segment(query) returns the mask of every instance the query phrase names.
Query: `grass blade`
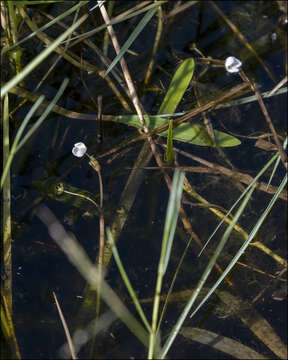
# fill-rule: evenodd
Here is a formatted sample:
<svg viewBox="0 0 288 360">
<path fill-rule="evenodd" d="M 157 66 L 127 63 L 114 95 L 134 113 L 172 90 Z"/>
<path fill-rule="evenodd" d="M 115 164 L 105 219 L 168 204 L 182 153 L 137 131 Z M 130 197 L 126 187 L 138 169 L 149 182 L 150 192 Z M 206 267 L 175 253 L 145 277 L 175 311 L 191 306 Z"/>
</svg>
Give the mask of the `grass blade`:
<svg viewBox="0 0 288 360">
<path fill-rule="evenodd" d="M 38 120 L 31 128 L 24 137 L 21 141 L 16 148 L 16 152 L 20 150 L 20 149 L 33 134 L 47 117 L 51 111 L 54 105 L 56 104 L 63 93 L 68 84 L 69 80 L 68 78 L 65 78 L 62 83 L 57 93 L 53 99 L 49 104 L 43 113 Z"/>
<path fill-rule="evenodd" d="M 59 222 L 55 216 L 46 206 L 42 205 L 37 210 L 36 215 L 46 226 L 50 235 L 65 254 L 70 262 L 76 267 L 79 272 L 94 290 L 96 290 L 99 282 L 101 280 L 101 297 L 112 310 L 126 325 L 132 332 L 144 345 L 148 346 L 148 340 L 147 333 L 143 327 L 129 311 L 125 306 L 117 295 L 104 279 L 100 279 L 96 266 L 93 264 L 85 251 L 74 237 L 70 236 Z"/>
<path fill-rule="evenodd" d="M 146 328 L 150 333 L 151 329 L 151 328 L 140 304 L 136 294 L 124 268 L 121 260 L 110 229 L 108 226 L 106 229 L 107 239 L 112 249 L 113 255 L 116 263 L 120 272 L 121 276 L 132 299 L 136 309 L 144 324 Z"/>
<path fill-rule="evenodd" d="M 61 35 L 48 47 L 44 50 L 27 65 L 20 73 L 15 76 L 5 84 L 1 89 L 1 98 L 12 88 L 25 79 L 26 76 L 45 60 L 46 57 L 65 39 L 78 27 L 87 19 L 88 15 L 83 15 L 83 16 Z"/>
<path fill-rule="evenodd" d="M 104 76 L 104 77 L 108 75 L 109 73 L 119 61 L 121 58 L 129 48 L 133 42 L 141 32 L 150 20 L 157 10 L 158 9 L 157 7 L 149 10 L 138 24 L 132 33 L 122 47 L 119 53 L 114 59 L 108 68 Z"/>
<path fill-rule="evenodd" d="M 18 130 L 11 148 L 9 155 L 6 159 L 4 157 L 3 160 L 4 164 L 5 164 L 1 178 L 1 190 L 9 170 L 11 163 L 16 152 L 16 148 L 20 139 L 20 138 L 30 119 L 43 101 L 44 100 L 44 96 L 40 96 L 38 99 L 29 111 L 21 125 Z M 9 145 L 9 139 L 5 141 L 8 142 Z"/>
<path fill-rule="evenodd" d="M 255 188 L 251 188 L 249 192 L 247 193 L 236 214 L 233 220 L 229 226 L 226 230 L 219 243 L 213 255 L 208 264 L 199 281 L 196 288 L 174 327 L 173 328 L 162 350 L 162 352 L 158 357 L 162 359 L 165 357 L 173 342 L 180 330 L 182 326 L 196 299 L 204 285 L 223 248 L 227 241 L 232 231 L 234 226 L 238 220 L 246 206 Z"/>
<path fill-rule="evenodd" d="M 267 207 L 256 223 L 249 235 L 247 239 L 242 245 L 237 253 L 226 268 L 223 273 L 216 282 L 201 302 L 193 312 L 190 317 L 193 317 L 199 309 L 207 300 L 224 279 L 231 270 L 238 260 L 241 257 L 248 246 L 254 238 L 260 228 L 265 220 L 267 216 L 277 200 L 282 190 L 286 187 L 287 183 L 287 173 L 283 179 L 277 191 L 269 203 Z"/>
<path fill-rule="evenodd" d="M 1 56 L 2 56 L 7 52 L 12 50 L 16 47 L 19 46 L 36 35 L 38 32 L 42 32 L 50 27 L 55 23 L 66 17 L 79 8 L 89 2 L 87 1 L 81 1 L 71 8 L 66 11 L 67 12 L 62 13 L 51 21 L 41 27 L 36 31 L 31 33 L 27 36 L 11 46 L 7 48 L 3 49 L 2 53 L 1 51 Z M 21 6 L 20 1 L 17 1 L 16 5 Z M 26 1 L 31 5 L 31 1 Z"/>
<path fill-rule="evenodd" d="M 173 241 L 178 218 L 179 209 L 183 188 L 184 178 L 185 174 L 176 170 L 173 177 L 172 187 L 170 195 L 166 214 L 162 244 L 161 253 L 158 268 L 158 273 L 154 301 L 152 319 L 152 327 L 150 335 L 149 348 L 148 358 L 151 359 L 155 353 L 157 329 L 158 314 L 159 310 L 161 289 L 162 287 L 163 277 L 167 268 L 168 263 L 170 256 Z"/>
<path fill-rule="evenodd" d="M 3 288 L 3 294 L 6 299 L 9 312 L 12 313 L 12 258 L 11 241 L 12 237 L 11 220 L 11 185 L 10 174 L 8 170 L 6 170 L 7 177 L 2 175 L 1 181 L 1 189 L 3 184 L 2 201 L 2 207 L 1 205 L 2 214 L 2 232 L 1 251 L 3 248 L 3 252 L 1 252 L 1 272 L 4 271 L 6 279 L 3 283 L 3 287 L 1 285 L 1 292 Z M 9 103 L 8 94 L 4 97 L 3 115 L 3 165 L 8 161 L 9 157 Z M 2 182 L 3 177 L 3 183 Z"/>
</svg>

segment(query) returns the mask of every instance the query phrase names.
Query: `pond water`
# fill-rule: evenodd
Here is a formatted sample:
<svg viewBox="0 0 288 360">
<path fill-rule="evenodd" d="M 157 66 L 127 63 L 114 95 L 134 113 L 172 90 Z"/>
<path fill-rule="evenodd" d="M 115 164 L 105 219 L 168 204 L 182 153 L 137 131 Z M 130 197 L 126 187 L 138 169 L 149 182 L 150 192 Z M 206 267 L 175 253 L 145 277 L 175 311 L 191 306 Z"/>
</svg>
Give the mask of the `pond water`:
<svg viewBox="0 0 288 360">
<path fill-rule="evenodd" d="M 71 152 L 73 145 L 81 140 L 87 145 L 89 153 L 99 160 L 103 182 L 105 226 L 112 224 L 126 183 L 134 163 L 143 145 L 143 141 L 135 143 L 107 156 L 101 156 L 129 137 L 137 135 L 135 128 L 103 120 L 103 141 L 98 141 L 99 126 L 96 121 L 73 119 L 52 113 L 15 158 L 12 166 L 13 274 L 13 298 L 14 324 L 22 358 L 57 358 L 61 347 L 66 341 L 52 294 L 56 293 L 72 333 L 79 327 L 78 313 L 82 304 L 85 281 L 50 237 L 45 226 L 36 215 L 39 204 L 47 206 L 55 215 L 68 231 L 74 234 L 93 262 L 97 258 L 99 247 L 99 220 L 86 200 L 76 205 L 71 198 L 63 202 L 47 193 L 47 186 L 61 181 L 82 194 L 84 190 L 99 202 L 99 183 L 97 174 L 88 164 L 88 158 L 76 159 Z M 282 12 L 276 1 L 218 1 L 214 2 L 246 38 L 258 55 L 252 54 L 225 22 L 215 7 L 208 2 L 200 1 L 174 15 L 176 1 L 163 4 L 163 30 L 150 81 L 146 86 L 144 80 L 151 56 L 157 28 L 157 17 L 154 16 L 130 48 L 139 55 L 127 54 L 126 59 L 145 111 L 149 114 L 157 113 L 176 68 L 185 58 L 194 57 L 196 62 L 195 76 L 176 111 L 191 111 L 197 104 L 194 90 L 197 86 L 200 106 L 241 83 L 240 76 L 226 73 L 223 66 L 209 66 L 199 58 L 206 57 L 222 60 L 231 55 L 241 59 L 245 73 L 255 82 L 260 93 L 271 90 L 287 73 L 287 58 L 285 52 L 287 31 L 281 25 Z M 147 165 L 155 168 L 145 170 L 128 217 L 117 242 L 120 255 L 129 277 L 140 298 L 148 298 L 154 295 L 157 270 L 169 191 L 153 157 Z M 257 137 L 270 131 L 258 103 L 254 101 L 243 105 L 211 110 L 208 115 L 214 128 L 232 134 L 241 140 L 241 145 L 219 151 L 211 147 L 202 147 L 180 142 L 174 142 L 175 148 L 211 162 L 254 177 L 272 156 L 271 152 L 255 147 Z M 272 299 L 272 292 L 288 284 L 270 278 L 267 274 L 276 274 L 284 267 L 256 247 L 250 247 L 240 261 L 250 268 L 239 265 L 233 273 L 234 292 L 250 303 L 259 295 L 253 306 L 269 323 L 285 344 L 287 337 L 287 297 L 279 300 Z M 97 114 L 97 96 L 103 95 L 103 115 L 118 115 L 127 113 L 106 82 L 97 75 L 84 72 L 62 58 L 38 92 L 52 98 L 65 76 L 71 80 L 58 105 L 79 113 Z M 117 320 L 98 337 L 91 356 L 91 346 L 83 347 L 78 358 L 122 358 L 127 357 L 142 358 L 147 356 L 146 350 L 124 325 Z M 272 352 L 244 326 L 237 316 L 221 315 L 214 309 L 212 301 L 202 309 L 193 322 L 187 320 L 187 326 L 200 327 L 234 339 L 266 356 L 273 356 Z M 220 174 L 186 172 L 187 178 L 197 192 L 209 202 L 228 210 L 241 194 L 243 183 L 231 181 Z M 258 234 L 257 239 L 285 260 L 287 239 L 286 226 L 286 200 L 280 198 Z M 179 272 L 174 291 L 192 289 L 197 283 L 208 261 L 206 256 L 198 258 L 199 246 L 192 242 Z M 184 207 L 194 231 L 204 244 L 220 220 L 205 207 L 186 195 L 188 201 Z M 232 358 L 210 347 L 190 342 L 179 335 L 169 354 L 169 358 Z M 273 196 L 269 193 L 256 190 L 239 223 L 249 233 Z M 287 93 L 264 100 L 277 132 L 283 141 L 287 128 Z M 189 238 L 179 219 L 170 262 L 163 286 L 163 293 L 167 293 L 175 271 Z M 33 16 L 38 15 L 38 27 L 48 21 L 45 14 L 55 15 L 74 5 L 73 1 L 33 7 Z M 106 278 L 110 285 L 134 313 L 116 266 L 113 260 Z M 241 236 L 234 231 L 218 262 L 224 269 L 242 244 Z M 161 336 L 166 337 L 183 308 L 183 301 L 168 307 Z M 52 54 L 23 84 L 31 92 L 56 58 Z M 142 15 L 115 25 L 115 31 L 122 45 L 141 19 Z M 70 49 L 91 63 L 100 64 L 99 58 L 84 42 Z M 24 61 L 42 51 L 43 44 L 36 38 L 23 44 Z M 30 103 L 15 113 L 13 135 L 30 107 Z M 117 2 L 113 11 L 118 14 L 141 2 Z M 97 11 L 87 19 L 86 29 L 91 30 L 101 22 Z M 201 165 L 180 153 L 177 158 L 180 166 L 197 166 Z M 283 165 L 276 172 L 272 182 L 277 188 L 285 173 Z M 89 39 L 102 49 L 103 31 Z M 224 231 L 209 244 L 207 255 L 211 255 Z M 218 272 L 214 269 L 205 286 L 211 286 L 218 276 Z M 94 318 L 91 308 L 82 326 L 86 326 Z M 56 38 L 63 31 L 56 27 L 48 34 Z M 152 312 L 152 304 L 143 306 L 150 320 Z M 116 56 L 109 45 L 108 58 Z M 268 183 L 270 173 L 261 180 Z M 179 1 L 179 11 L 184 3 Z M 28 35 L 26 27 L 22 35 Z M 199 115 L 197 122 L 204 121 Z M 271 136 L 264 139 L 273 141 Z"/>
</svg>

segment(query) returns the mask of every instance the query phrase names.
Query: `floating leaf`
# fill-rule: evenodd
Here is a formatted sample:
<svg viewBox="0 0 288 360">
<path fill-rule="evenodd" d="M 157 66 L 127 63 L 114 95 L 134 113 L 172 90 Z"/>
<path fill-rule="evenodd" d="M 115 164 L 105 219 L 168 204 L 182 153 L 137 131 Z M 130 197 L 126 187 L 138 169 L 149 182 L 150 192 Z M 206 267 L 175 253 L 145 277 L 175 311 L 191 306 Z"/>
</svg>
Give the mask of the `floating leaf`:
<svg viewBox="0 0 288 360">
<path fill-rule="evenodd" d="M 195 64 L 193 57 L 183 61 L 176 71 L 172 79 L 167 92 L 163 101 L 158 111 L 158 114 L 169 113 L 174 113 L 179 103 L 183 97 L 186 90 L 192 78 L 194 72 Z M 173 123 L 170 119 L 169 122 L 168 134 L 167 138 L 165 159 L 168 163 L 172 163 L 174 159 L 173 140 Z"/>
<path fill-rule="evenodd" d="M 176 140 L 201 146 L 213 146 L 211 139 L 208 134 L 206 129 L 202 126 L 198 124 L 183 123 L 173 129 L 173 139 Z M 236 138 L 226 133 L 220 131 L 214 130 L 216 143 L 221 147 L 227 147 L 238 146 L 241 142 Z M 150 131 L 167 124 L 167 120 L 163 117 L 157 116 L 149 116 L 145 115 L 144 117 L 148 128 Z M 124 115 L 122 116 L 115 116 L 114 121 L 138 128 L 142 128 L 137 115 Z M 167 129 L 158 135 L 167 136 Z"/>
<path fill-rule="evenodd" d="M 172 79 L 167 92 L 163 101 L 158 111 L 158 114 L 170 114 L 174 113 L 186 90 L 192 78 L 194 71 L 195 63 L 193 58 L 189 58 L 184 60 L 178 68 L 175 73 Z"/>
</svg>

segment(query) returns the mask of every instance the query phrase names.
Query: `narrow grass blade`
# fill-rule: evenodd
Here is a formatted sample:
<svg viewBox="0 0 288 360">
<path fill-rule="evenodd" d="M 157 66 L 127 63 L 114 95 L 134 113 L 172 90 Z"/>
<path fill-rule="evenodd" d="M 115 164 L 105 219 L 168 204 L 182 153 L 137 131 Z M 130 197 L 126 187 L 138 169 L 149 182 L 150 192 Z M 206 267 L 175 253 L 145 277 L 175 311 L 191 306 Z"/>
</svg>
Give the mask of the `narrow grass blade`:
<svg viewBox="0 0 288 360">
<path fill-rule="evenodd" d="M 125 306 L 117 295 L 104 279 L 100 279 L 96 266 L 92 263 L 85 251 L 77 241 L 65 231 L 64 227 L 60 224 L 54 215 L 46 206 L 41 205 L 36 212 L 36 216 L 46 225 L 50 235 L 53 239 L 66 255 L 68 259 L 76 268 L 94 290 L 96 290 L 99 282 L 101 280 L 101 297 L 111 309 L 127 326 L 132 332 L 146 346 L 148 346 L 148 334 L 142 326 Z"/>
<path fill-rule="evenodd" d="M 226 108 L 226 107 L 237 106 L 244 104 L 246 104 L 252 102 L 257 101 L 257 96 L 255 95 L 251 95 L 253 96 L 244 97 L 236 100 L 232 100 L 226 103 L 220 104 L 215 107 L 215 109 Z M 279 94 L 287 93 L 288 88 L 287 87 L 283 87 L 271 95 L 271 91 L 262 92 L 261 95 L 262 98 L 268 98 L 272 96 L 281 95 Z"/>
<path fill-rule="evenodd" d="M 170 257 L 172 246 L 179 214 L 179 209 L 182 195 L 184 178 L 185 174 L 184 172 L 180 172 L 176 170 L 173 177 L 172 188 L 171 193 L 169 199 L 165 221 L 163 238 L 162 243 L 162 251 L 160 261 L 161 262 L 163 258 L 163 269 L 162 267 L 163 276 L 165 275 Z"/>
<path fill-rule="evenodd" d="M 172 330 L 163 348 L 159 358 L 163 359 L 166 355 L 174 341 L 181 328 L 197 297 L 204 285 L 223 248 L 227 241 L 232 231 L 234 226 L 238 220 L 246 206 L 255 188 L 251 188 L 249 192 L 247 193 L 236 214 L 233 220 L 229 226 L 226 230 L 219 243 L 214 253 L 201 277 L 198 283 L 196 288 L 191 297 L 180 316 Z"/>
<path fill-rule="evenodd" d="M 276 172 L 278 166 L 279 166 L 281 159 L 279 152 L 278 153 L 279 157 L 278 157 L 270 176 L 268 181 L 267 184 L 267 190 Z M 283 144 L 283 149 L 286 150 L 287 146 L 288 138 L 286 137 Z"/>
<path fill-rule="evenodd" d="M 157 8 L 153 8 L 149 10 L 138 24 L 132 33 L 122 47 L 119 53 L 114 59 L 108 68 L 104 76 L 104 77 L 108 75 L 109 73 L 119 61 L 121 58 L 129 48 L 133 42 L 138 36 L 150 20 L 157 10 Z"/>
<path fill-rule="evenodd" d="M 241 257 L 248 246 L 254 238 L 260 228 L 271 210 L 278 198 L 280 194 L 287 184 L 287 173 L 283 179 L 277 191 L 274 195 L 267 207 L 258 220 L 249 235 L 247 239 L 243 244 L 222 274 L 207 294 L 201 302 L 193 312 L 190 317 L 193 317 L 200 308 L 208 299 L 215 290 L 221 283 L 231 270 L 238 260 Z"/>
<path fill-rule="evenodd" d="M 107 239 L 110 246 L 111 246 L 114 258 L 120 272 L 122 278 L 131 297 L 135 306 L 135 307 L 147 330 L 149 333 L 151 330 L 151 328 L 140 304 L 136 294 L 124 268 L 121 260 L 111 232 L 109 227 L 106 228 Z"/>
<path fill-rule="evenodd" d="M 40 96 L 39 98 L 32 107 L 29 111 L 21 125 L 16 135 L 15 139 L 11 148 L 9 156 L 5 165 L 1 179 L 1 189 L 4 182 L 12 162 L 13 158 L 17 152 L 33 134 L 46 118 L 52 109 L 59 99 L 66 87 L 68 83 L 69 79 L 65 79 L 61 85 L 61 86 L 53 100 L 49 104 L 42 115 L 27 133 L 20 142 L 20 137 L 21 137 L 29 121 L 35 112 L 44 100 L 44 96 Z"/>
<path fill-rule="evenodd" d="M 86 15 L 83 16 L 61 35 L 48 47 L 44 50 L 27 65 L 20 73 L 15 76 L 5 84 L 1 89 L 1 98 L 12 88 L 25 79 L 26 76 L 35 69 L 38 65 L 42 63 L 49 54 L 54 51 L 55 48 L 65 39 L 78 27 L 87 19 L 88 15 L 84 14 Z"/>
<path fill-rule="evenodd" d="M 36 35 L 37 33 L 42 32 L 50 27 L 55 23 L 66 17 L 76 10 L 84 5 L 90 1 L 81 1 L 74 6 L 63 13 L 62 13 L 51 21 L 41 27 L 36 31 L 31 33 L 27 36 L 8 48 L 4 48 L 2 52 L 1 51 L 1 56 L 2 56 L 7 52 L 12 51 L 15 47 L 19 46 Z M 21 1 L 17 1 L 15 5 L 21 6 Z M 30 0 L 29 1 L 25 1 L 31 5 L 32 5 Z M 47 3 L 47 1 L 46 0 L 43 2 Z"/>
<path fill-rule="evenodd" d="M 229 210 L 223 218 L 219 223 L 213 232 L 209 237 L 205 244 L 201 250 L 198 256 L 200 256 L 210 241 L 221 226 L 225 220 L 230 214 L 235 207 L 236 207 L 239 202 L 245 195 L 250 189 L 258 180 L 273 163 L 275 161 L 279 160 L 280 158 L 279 154 L 275 154 L 258 173 L 253 180 L 246 188 L 242 193 L 238 199 L 237 199 Z"/>
<path fill-rule="evenodd" d="M 68 84 L 69 80 L 68 78 L 65 78 L 62 83 L 57 93 L 53 99 L 49 104 L 43 113 L 38 120 L 31 128 L 24 137 L 21 141 L 16 148 L 16 152 L 20 150 L 20 149 L 33 134 L 47 117 L 51 111 L 54 105 L 56 104 L 63 93 Z"/>
<path fill-rule="evenodd" d="M 3 185 L 6 177 L 8 173 L 10 166 L 14 156 L 16 153 L 16 148 L 20 139 L 20 138 L 24 131 L 29 121 L 35 112 L 44 100 L 44 96 L 43 95 L 38 98 L 38 99 L 31 108 L 22 123 L 18 130 L 11 148 L 8 158 L 4 159 L 4 164 L 5 164 L 1 178 L 1 189 Z"/>
<path fill-rule="evenodd" d="M 83 34 L 71 38 L 71 42 L 73 40 L 79 39 L 79 40 L 83 38 L 85 39 L 104 29 L 105 29 L 109 26 L 120 23 L 136 16 L 143 13 L 148 11 L 148 10 L 153 8 L 158 7 L 168 1 L 166 0 L 161 0 L 156 3 L 151 4 L 141 9 L 127 15 L 123 17 L 110 21 L 109 24 L 104 24 L 98 27 L 97 28 Z"/>
<path fill-rule="evenodd" d="M 67 341 L 70 351 L 72 359 L 75 360 L 77 359 L 75 349 L 70 333 L 68 326 L 61 308 L 56 295 L 54 291 L 52 293 L 55 301 L 59 316 L 61 320 L 65 333 Z"/>
<path fill-rule="evenodd" d="M 155 352 L 159 352 L 161 350 L 156 349 L 157 341 L 157 326 L 159 309 L 160 301 L 160 296 L 162 287 L 163 277 L 166 271 L 170 256 L 177 223 L 180 203 L 183 189 L 183 185 L 184 179 L 185 174 L 176 170 L 174 174 L 172 183 L 172 187 L 167 208 L 162 243 L 161 253 L 159 262 L 158 267 L 158 272 L 155 293 L 152 320 L 152 327 L 150 335 L 148 358 L 150 359 L 154 357 Z"/>
<path fill-rule="evenodd" d="M 1 271 L 5 272 L 6 278 L 1 285 L 1 291 L 3 288 L 3 294 L 7 300 L 7 304 L 9 312 L 12 313 L 12 258 L 11 241 L 12 237 L 11 228 L 11 185 L 10 174 L 8 170 L 6 170 L 7 177 L 3 177 L 3 191 L 1 195 L 2 199 L 2 204 L 1 208 L 2 212 L 2 227 L 1 231 L 2 233 L 1 248 L 4 252 L 1 252 Z M 5 162 L 7 162 L 9 158 L 9 146 L 10 142 L 9 137 L 9 99 L 7 94 L 4 99 L 4 105 L 2 110 L 3 122 L 3 166 L 5 166 Z M 1 183 L 1 189 L 2 187 L 2 181 Z"/>
</svg>

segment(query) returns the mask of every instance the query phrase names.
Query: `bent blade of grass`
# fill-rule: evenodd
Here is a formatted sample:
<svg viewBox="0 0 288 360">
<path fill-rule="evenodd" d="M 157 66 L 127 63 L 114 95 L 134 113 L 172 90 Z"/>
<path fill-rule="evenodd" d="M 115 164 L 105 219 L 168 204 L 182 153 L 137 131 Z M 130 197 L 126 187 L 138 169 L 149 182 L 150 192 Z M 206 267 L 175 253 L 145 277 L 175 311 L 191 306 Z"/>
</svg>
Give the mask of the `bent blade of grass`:
<svg viewBox="0 0 288 360">
<path fill-rule="evenodd" d="M 111 228 L 107 227 L 106 230 L 107 239 L 112 249 L 112 252 L 122 278 L 131 297 L 136 309 L 146 328 L 149 333 L 151 330 L 150 324 L 149 324 L 147 319 L 144 313 L 140 303 L 134 290 L 126 272 L 124 268 L 121 260 L 116 246 L 110 229 Z"/>
<path fill-rule="evenodd" d="M 170 256 L 177 223 L 181 198 L 182 195 L 184 178 L 185 174 L 176 169 L 173 177 L 172 186 L 171 192 L 169 198 L 166 215 L 163 235 L 160 259 L 159 259 L 157 280 L 156 285 L 153 309 L 152 320 L 152 327 L 150 335 L 148 357 L 150 360 L 154 355 L 156 350 L 158 355 L 160 350 L 156 349 L 157 341 L 157 325 L 160 300 L 161 289 L 162 287 L 163 277 L 166 271 Z"/>
<path fill-rule="evenodd" d="M 28 74 L 35 69 L 38 65 L 42 63 L 47 56 L 54 51 L 55 48 L 65 39 L 78 27 L 87 19 L 88 15 L 85 14 L 76 22 L 72 25 L 49 46 L 44 50 L 29 63 L 20 73 L 15 76 L 5 84 L 3 86 L 1 89 L 1 98 L 12 88 L 25 79 Z"/>
<path fill-rule="evenodd" d="M 10 168 L 11 163 L 15 154 L 17 153 L 16 148 L 20 139 L 20 138 L 28 123 L 30 119 L 39 107 L 43 101 L 45 97 L 43 95 L 38 98 L 38 99 L 31 108 L 25 117 L 21 125 L 18 130 L 13 143 L 8 157 L 6 161 L 3 158 L 5 165 L 1 178 L 1 190 L 4 183 L 6 177 Z"/>
<path fill-rule="evenodd" d="M 240 217 L 246 206 L 255 188 L 253 186 L 246 195 L 241 204 L 238 210 L 235 215 L 233 220 L 226 230 L 219 243 L 214 253 L 200 279 L 195 290 L 192 295 L 172 330 L 166 342 L 163 347 L 161 354 L 160 353 L 159 358 L 163 359 L 166 355 L 173 343 L 182 326 L 196 299 L 204 285 L 224 246 L 229 238 L 230 235 L 233 230 L 234 226 Z"/>
<path fill-rule="evenodd" d="M 108 68 L 104 76 L 104 77 L 108 75 L 109 73 L 119 61 L 121 58 L 129 48 L 133 42 L 138 36 L 144 28 L 146 25 L 151 19 L 157 10 L 159 8 L 157 7 L 149 10 L 141 20 L 136 27 L 125 43 L 123 45 L 119 53 L 114 59 Z"/>
</svg>

